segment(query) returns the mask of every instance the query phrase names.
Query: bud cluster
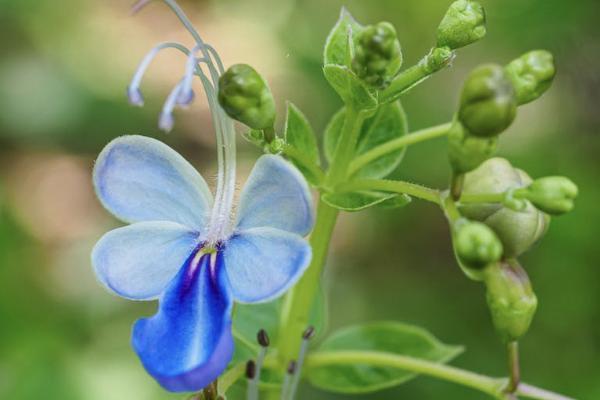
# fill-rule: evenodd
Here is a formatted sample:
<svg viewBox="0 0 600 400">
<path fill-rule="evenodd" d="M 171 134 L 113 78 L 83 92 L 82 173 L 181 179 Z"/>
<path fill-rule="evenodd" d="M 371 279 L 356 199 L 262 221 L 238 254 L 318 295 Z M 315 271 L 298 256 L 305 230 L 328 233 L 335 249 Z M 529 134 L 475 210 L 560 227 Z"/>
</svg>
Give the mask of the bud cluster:
<svg viewBox="0 0 600 400">
<path fill-rule="evenodd" d="M 355 53 L 352 63 L 352 69 L 358 77 L 371 86 L 378 88 L 383 88 L 398 72 L 402 64 L 402 56 L 401 47 L 397 37 L 395 28 L 389 22 L 381 22 L 377 24 L 368 26 L 359 31 L 356 35 L 355 40 Z"/>
</svg>

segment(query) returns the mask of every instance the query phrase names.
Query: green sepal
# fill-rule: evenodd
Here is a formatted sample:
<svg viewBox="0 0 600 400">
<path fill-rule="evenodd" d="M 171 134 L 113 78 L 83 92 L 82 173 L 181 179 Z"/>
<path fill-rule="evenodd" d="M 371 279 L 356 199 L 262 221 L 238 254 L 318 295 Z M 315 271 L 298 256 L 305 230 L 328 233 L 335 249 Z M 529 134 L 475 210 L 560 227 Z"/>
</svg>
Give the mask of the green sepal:
<svg viewBox="0 0 600 400">
<path fill-rule="evenodd" d="M 392 355 L 408 356 L 444 364 L 454 358 L 463 351 L 463 347 L 446 345 L 441 342 L 430 333 L 422 328 L 397 322 L 375 322 L 344 328 L 334 333 L 324 341 L 315 354 L 319 352 L 352 351 L 365 351 L 385 353 Z M 306 371 L 309 382 L 318 388 L 332 392 L 352 394 L 372 392 L 396 386 L 406 382 L 416 377 L 415 373 L 393 368 L 381 367 L 364 364 L 349 364 L 342 363 L 325 366 L 312 367 Z"/>
<path fill-rule="evenodd" d="M 356 156 L 360 155 L 380 145 L 408 134 L 408 124 L 406 115 L 400 103 L 395 102 L 379 106 L 376 114 L 365 120 L 360 133 L 356 150 Z M 407 148 L 403 148 L 386 155 L 366 165 L 354 174 L 354 177 L 367 178 L 382 178 L 388 175 L 396 169 L 402 160 Z M 331 162 L 341 135 L 345 112 L 344 107 L 332 117 L 326 129 L 324 137 L 324 150 L 326 158 Z"/>
<path fill-rule="evenodd" d="M 360 79 L 356 75 L 349 67 L 333 64 L 326 64 L 323 68 L 324 75 L 331 86 L 338 94 L 346 105 L 353 107 L 356 111 L 373 111 L 377 106 L 377 92 L 369 87 Z"/>
<path fill-rule="evenodd" d="M 351 212 L 358 211 L 389 201 L 399 196 L 399 194 L 393 193 L 388 193 L 376 191 L 358 191 L 354 192 L 334 193 L 323 194 L 321 198 L 324 202 L 330 206 L 343 211 L 347 211 Z"/>
<path fill-rule="evenodd" d="M 362 25 L 357 22 L 346 8 L 342 7 L 339 18 L 327 37 L 325 45 L 323 58 L 324 60 L 324 65 L 331 64 L 344 65 L 350 67 L 350 62 L 352 59 L 352 54 L 350 54 L 352 47 L 348 46 L 349 42 L 349 33 L 352 33 L 351 39 L 354 34 L 362 29 Z"/>
</svg>

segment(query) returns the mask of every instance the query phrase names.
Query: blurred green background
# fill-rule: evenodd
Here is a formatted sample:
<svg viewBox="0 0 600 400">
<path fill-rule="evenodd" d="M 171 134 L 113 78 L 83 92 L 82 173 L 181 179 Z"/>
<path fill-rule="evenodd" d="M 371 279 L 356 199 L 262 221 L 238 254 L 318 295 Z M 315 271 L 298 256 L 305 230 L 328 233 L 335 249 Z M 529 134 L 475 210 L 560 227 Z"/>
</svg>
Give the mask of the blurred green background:
<svg viewBox="0 0 600 400">
<path fill-rule="evenodd" d="M 158 132 L 156 121 L 163 99 L 184 70 L 184 61 L 178 53 L 165 53 L 150 69 L 143 88 L 148 104 L 143 110 L 128 106 L 124 90 L 140 58 L 156 41 L 173 40 L 191 42 L 168 9 L 155 3 L 135 17 L 128 16 L 130 1 L 104 0 L 0 0 L 0 399 L 27 399 L 143 400 L 183 398 L 164 393 L 142 369 L 129 345 L 129 329 L 135 318 L 153 313 L 154 304 L 134 303 L 111 296 L 95 282 L 89 259 L 90 249 L 103 232 L 118 225 L 97 203 L 90 182 L 94 157 L 111 138 L 132 132 L 159 137 L 181 152 L 208 177 L 214 176 L 214 145 L 206 103 L 198 100 L 190 112 L 178 112 L 176 130 L 168 136 Z M 500 153 L 534 176 L 567 174 L 579 185 L 581 194 L 574 213 L 554 219 L 544 240 L 523 258 L 541 303 L 530 333 L 522 340 L 523 375 L 528 382 L 562 392 L 579 399 L 600 399 L 600 226 L 600 135 L 600 29 L 598 0 L 485 0 L 489 33 L 485 40 L 461 51 L 452 68 L 438 74 L 403 98 L 413 130 L 450 120 L 461 83 L 468 71 L 480 62 L 507 62 L 527 50 L 544 47 L 555 54 L 559 72 L 553 87 L 541 100 L 520 109 L 517 121 L 502 138 Z M 492 329 L 481 286 L 466 279 L 454 263 L 445 220 L 436 208 L 415 201 L 409 207 L 394 211 L 376 210 L 343 216 L 337 226 L 326 277 L 332 328 L 358 322 L 389 319 L 422 325 L 448 344 L 464 344 L 468 350 L 453 363 L 468 369 L 494 375 L 505 373 L 504 352 Z M 325 82 L 320 71 L 322 45 L 343 4 L 362 22 L 390 21 L 397 27 L 407 66 L 417 61 L 432 46 L 435 29 L 450 0 L 334 0 L 190 0 L 181 2 L 205 38 L 219 49 L 226 64 L 249 62 L 268 78 L 282 110 L 288 98 L 307 114 L 319 132 L 340 103 Z M 444 139 L 411 148 L 395 176 L 439 187 L 446 185 L 448 174 Z M 402 386 L 361 398 L 378 399 L 485 399 L 479 393 L 422 376 Z M 244 143 L 240 152 L 241 181 L 259 153 Z M 338 396 L 304 388 L 301 399 L 342 399 Z"/>
</svg>

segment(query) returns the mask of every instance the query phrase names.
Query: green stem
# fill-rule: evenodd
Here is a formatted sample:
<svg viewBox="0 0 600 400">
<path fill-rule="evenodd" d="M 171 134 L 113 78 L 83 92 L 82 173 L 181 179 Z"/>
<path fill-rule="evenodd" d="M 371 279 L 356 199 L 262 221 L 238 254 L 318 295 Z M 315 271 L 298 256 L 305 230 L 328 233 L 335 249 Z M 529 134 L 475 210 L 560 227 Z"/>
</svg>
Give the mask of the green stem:
<svg viewBox="0 0 600 400">
<path fill-rule="evenodd" d="M 349 175 L 352 175 L 365 166 L 385 155 L 396 151 L 413 144 L 447 135 L 453 123 L 446 123 L 421 130 L 406 135 L 373 148 L 357 157 L 350 163 L 349 170 Z"/>
<path fill-rule="evenodd" d="M 450 223 L 451 226 L 456 222 L 462 217 L 457 207 L 455 202 L 449 194 L 444 194 L 444 198 L 442 202 L 442 207 L 447 219 Z"/>
<path fill-rule="evenodd" d="M 278 353 L 283 366 L 288 361 L 296 358 L 300 347 L 302 333 L 309 324 L 309 316 L 318 288 L 324 264 L 326 259 L 330 241 L 339 211 L 319 200 L 315 225 L 309 240 L 313 252 L 311 263 L 301 279 L 291 291 L 286 296 L 281 315 L 279 334 Z"/>
<path fill-rule="evenodd" d="M 465 193 L 460 196 L 459 203 L 502 203 L 505 197 L 505 193 L 489 193 L 473 194 Z"/>
<path fill-rule="evenodd" d="M 336 192 L 350 192 L 364 190 L 374 190 L 397 193 L 405 194 L 441 205 L 440 191 L 426 187 L 421 185 L 403 181 L 380 179 L 358 179 L 356 180 L 343 183 L 335 187 Z"/>
<path fill-rule="evenodd" d="M 328 351 L 312 353 L 307 357 L 306 364 L 308 368 L 314 368 L 345 364 L 363 364 L 374 366 L 395 368 L 428 376 L 454 383 L 480 391 L 498 399 L 506 399 L 507 380 L 503 378 L 494 378 L 451 366 L 408 356 L 371 351 Z M 528 398 L 539 400 L 573 400 L 571 398 L 526 384 L 520 384 L 515 394 Z"/>
<path fill-rule="evenodd" d="M 225 394 L 231 386 L 245 374 L 245 369 L 246 365 L 245 362 L 240 362 L 228 370 L 219 378 L 218 385 L 218 390 L 220 394 Z"/>
<path fill-rule="evenodd" d="M 356 110 L 346 105 L 345 118 L 342 129 L 342 133 L 338 142 L 328 174 L 326 183 L 332 186 L 344 180 L 347 177 L 348 167 L 354 156 L 356 146 L 361 128 L 365 118 L 364 113 Z"/>
<path fill-rule="evenodd" d="M 457 173 L 453 172 L 451 177 L 450 188 L 450 193 L 453 200 L 456 201 L 461 197 L 463 189 L 465 178 L 465 173 Z"/>
<path fill-rule="evenodd" d="M 572 398 L 543 389 L 539 388 L 523 383 L 521 383 L 518 388 L 516 394 L 520 396 L 536 400 L 575 400 Z"/>
<path fill-rule="evenodd" d="M 379 94 L 379 98 L 380 104 L 392 102 L 396 100 L 409 90 L 421 83 L 436 72 L 450 65 L 452 57 L 451 53 L 446 55 L 449 57 L 444 60 L 446 61 L 438 60 L 433 48 L 432 51 L 424 57 L 415 65 L 405 70 L 396 76 L 385 90 Z"/>
<path fill-rule="evenodd" d="M 311 263 L 301 279 L 296 285 L 286 296 L 281 315 L 280 324 L 278 350 L 280 361 L 283 363 L 296 358 L 300 347 L 302 332 L 308 327 L 310 311 L 316 296 L 330 241 L 339 211 L 323 202 L 319 201 L 315 226 L 309 240 L 313 252 Z M 366 117 L 365 113 L 358 111 L 347 105 L 341 135 L 328 173 L 324 180 L 327 185 L 333 186 L 346 179 L 348 166 L 353 157 L 361 127 Z"/>
<path fill-rule="evenodd" d="M 506 390 L 509 393 L 515 393 L 519 385 L 520 381 L 520 365 L 519 360 L 518 341 L 513 341 L 507 344 L 508 361 L 509 375 L 509 384 Z"/>
<path fill-rule="evenodd" d="M 404 370 L 435 377 L 443 380 L 452 382 L 478 390 L 498 399 L 504 399 L 503 390 L 506 385 L 506 379 L 501 379 L 493 378 L 450 366 L 407 356 L 369 351 L 333 351 L 329 352 L 319 352 L 309 355 L 306 361 L 307 368 L 316 368 L 330 365 L 349 364 L 365 364 L 373 366 L 398 368 Z"/>
</svg>

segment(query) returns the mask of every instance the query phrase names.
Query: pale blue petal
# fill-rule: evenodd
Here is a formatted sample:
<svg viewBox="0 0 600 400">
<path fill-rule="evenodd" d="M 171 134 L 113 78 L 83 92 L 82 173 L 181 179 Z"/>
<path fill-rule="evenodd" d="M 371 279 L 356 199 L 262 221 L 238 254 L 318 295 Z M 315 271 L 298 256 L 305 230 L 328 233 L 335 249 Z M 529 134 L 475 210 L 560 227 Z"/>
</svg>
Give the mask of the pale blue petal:
<svg viewBox="0 0 600 400">
<path fill-rule="evenodd" d="M 311 257 L 311 249 L 308 243 L 299 235 L 273 228 L 263 227 L 236 232 L 225 245 L 223 250 L 225 268 L 234 299 L 244 303 L 265 302 L 277 297 L 289 289 L 301 276 L 309 264 Z"/>
<path fill-rule="evenodd" d="M 103 205 L 118 218 L 129 223 L 144 221 L 170 221 L 179 223 L 199 231 L 203 230 L 212 205 L 212 196 L 204 179 L 181 155 L 160 141 L 143 136 L 134 135 L 119 137 L 108 144 L 99 155 L 94 170 L 94 183 L 97 194 Z"/>
<path fill-rule="evenodd" d="M 251 228 L 267 226 L 295 233 L 304 236 L 311 230 L 314 218 L 311 193 L 303 176 L 294 166 L 279 156 L 271 155 L 263 155 L 256 163 L 241 194 L 237 225 L 239 230 Z"/>
<path fill-rule="evenodd" d="M 194 253 L 186 263 L 160 300 L 158 313 L 152 317 L 139 320 L 134 325 L 132 336 L 132 344 L 147 371 L 167 390 L 175 392 L 188 392 L 200 390 L 215 380 L 225 369 L 233 354 L 233 341 L 231 327 L 231 312 L 232 302 L 222 264 L 222 257 L 219 253 L 200 256 Z"/>
<path fill-rule="evenodd" d="M 157 298 L 164 290 L 184 263 L 197 247 L 200 240 L 198 234 L 177 223 L 161 221 L 142 222 L 113 230 L 105 234 L 94 247 L 92 254 L 92 263 L 99 281 L 106 287 L 118 295 L 126 298 L 138 300 L 145 300 Z"/>
</svg>

